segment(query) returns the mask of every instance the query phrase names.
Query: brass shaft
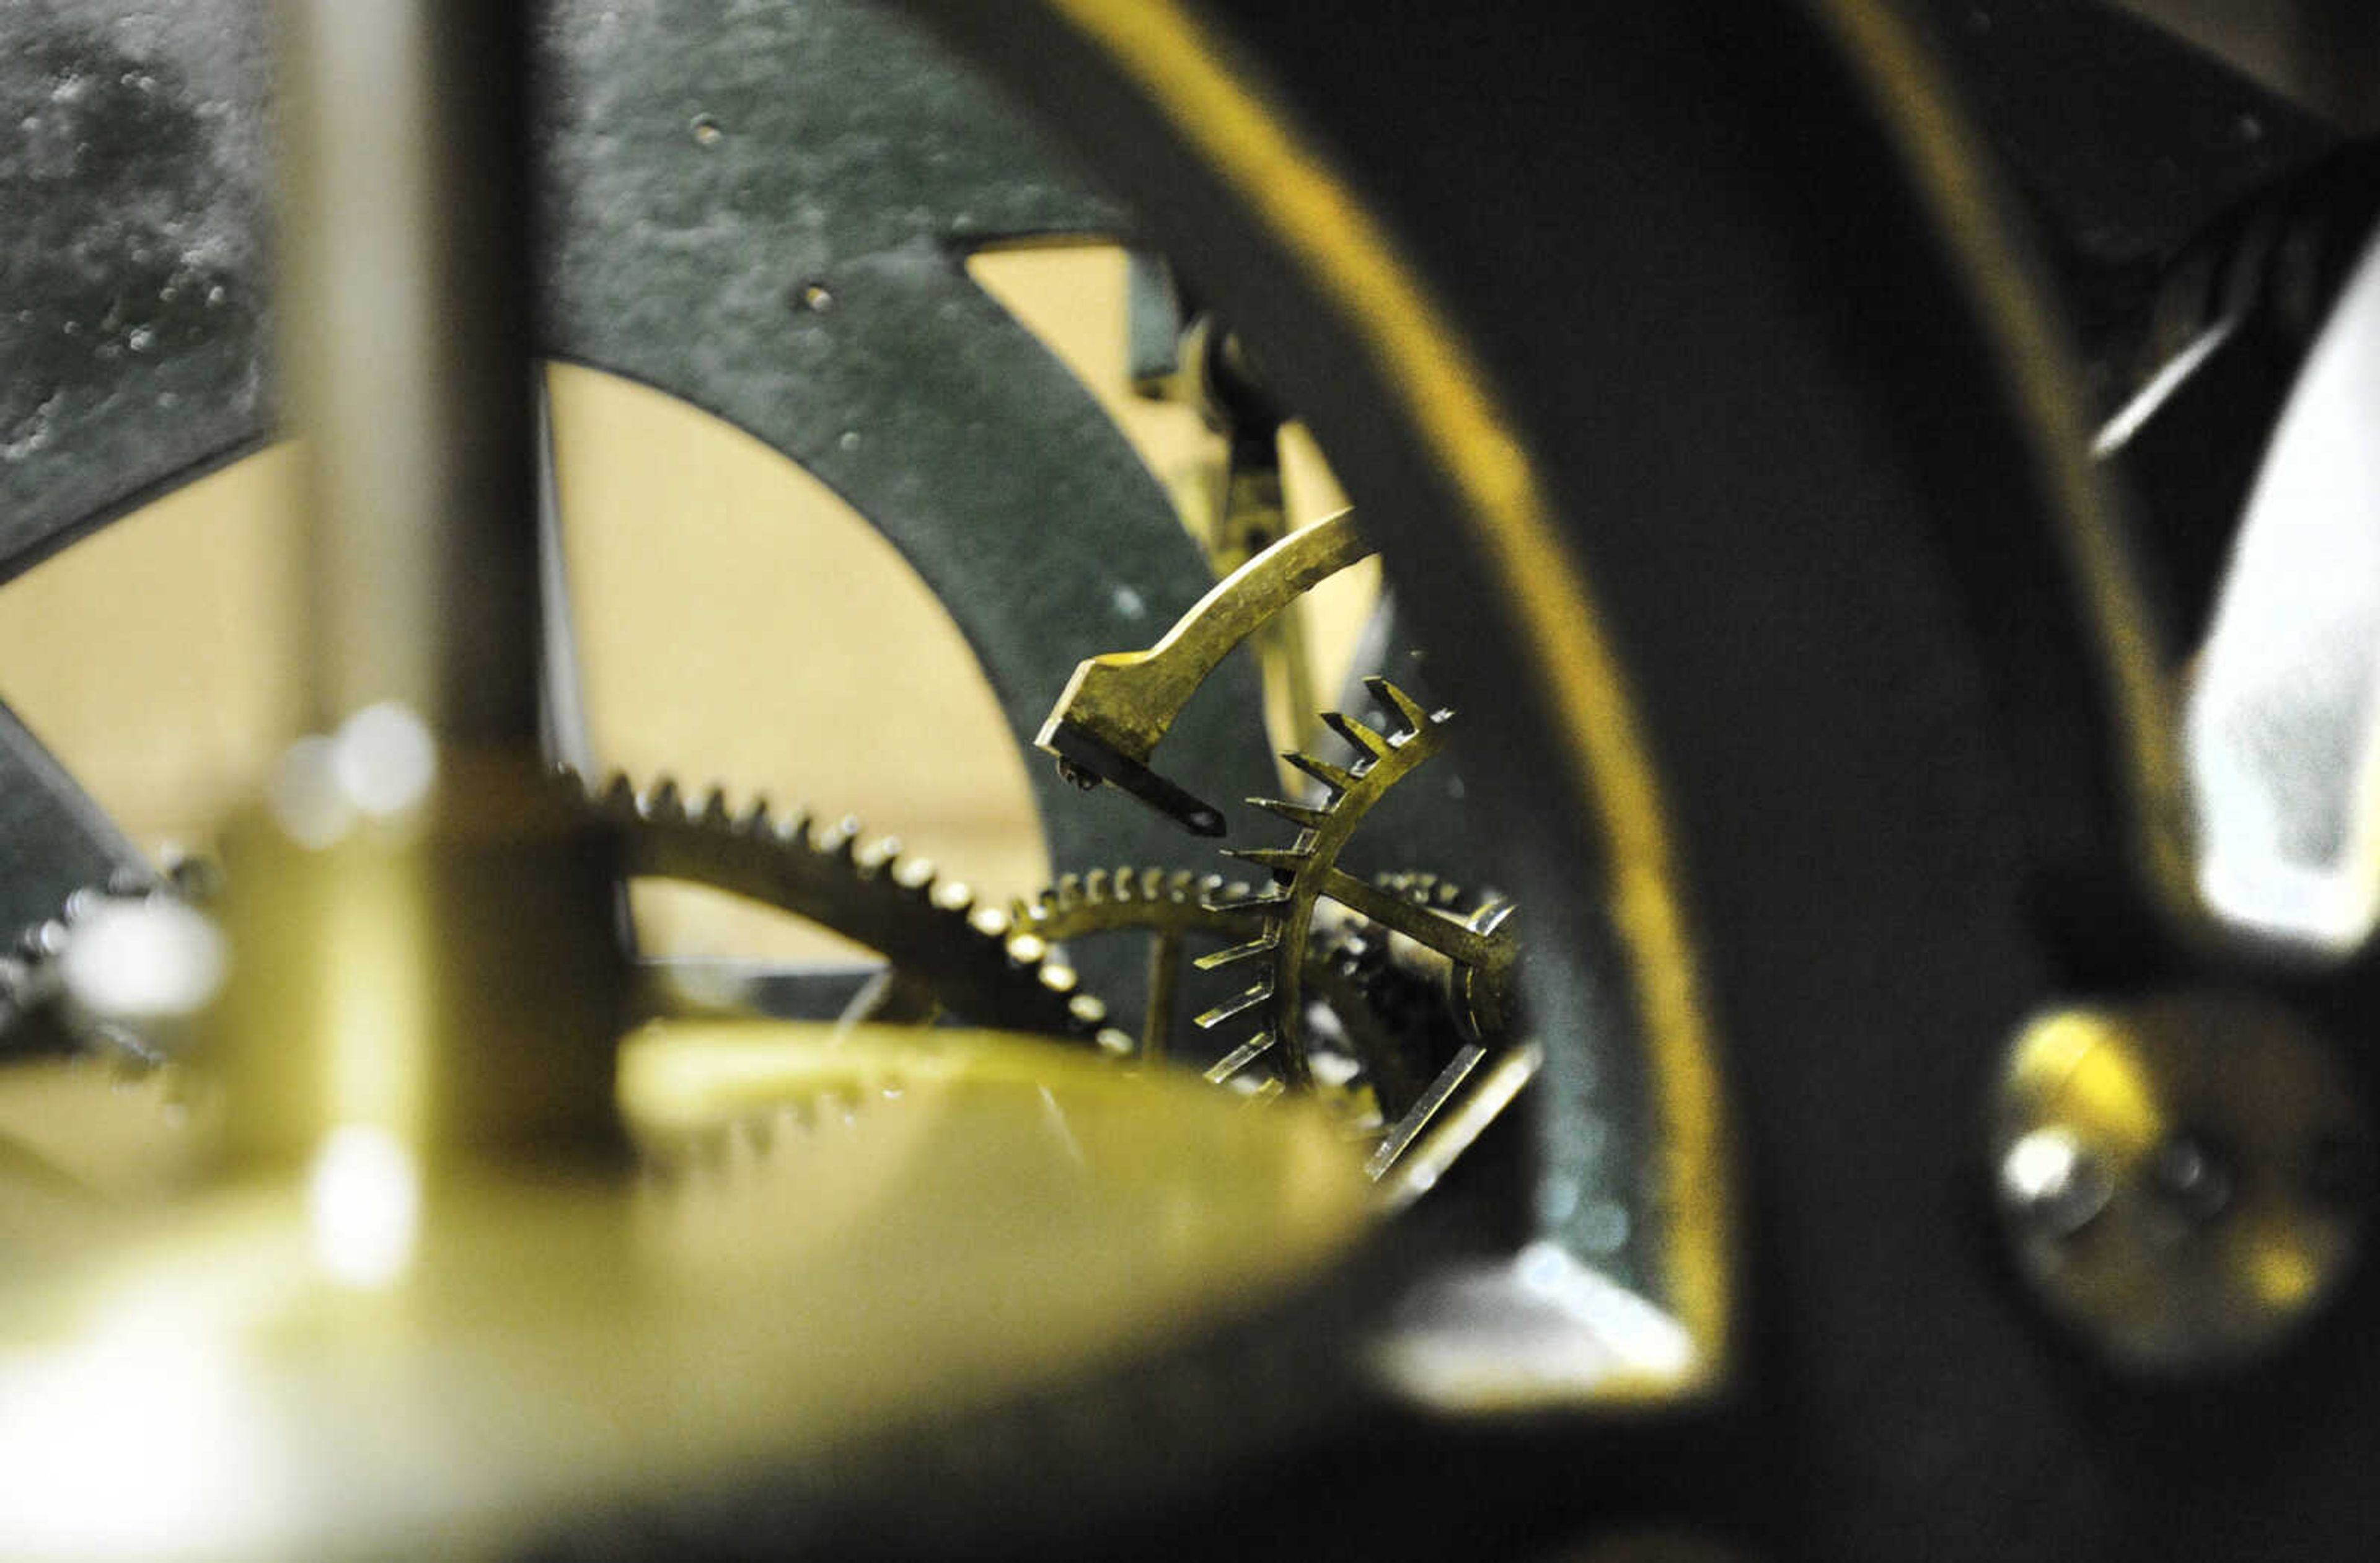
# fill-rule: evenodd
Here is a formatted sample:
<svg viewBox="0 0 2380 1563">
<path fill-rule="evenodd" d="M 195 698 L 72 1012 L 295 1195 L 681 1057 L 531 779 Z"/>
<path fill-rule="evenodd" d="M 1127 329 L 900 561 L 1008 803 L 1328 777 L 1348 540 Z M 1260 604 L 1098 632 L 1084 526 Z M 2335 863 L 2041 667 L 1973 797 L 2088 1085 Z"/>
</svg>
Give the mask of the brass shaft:
<svg viewBox="0 0 2380 1563">
<path fill-rule="evenodd" d="M 522 17 L 507 0 L 282 0 L 278 15 L 282 73 L 281 341 L 290 428 L 303 442 L 310 539 L 312 725 L 323 730 L 380 701 L 403 701 L 446 741 L 480 749 L 528 749 L 537 735 L 540 655 L 529 297 L 530 256 Z"/>
<path fill-rule="evenodd" d="M 508 0 L 281 0 L 283 351 L 308 509 L 310 716 L 321 737 L 294 748 L 271 804 L 227 832 L 225 922 L 234 942 L 233 974 L 218 1014 L 218 1058 L 231 1086 L 227 1140 L 236 1164 L 283 1169 L 358 1131 L 399 1146 L 424 1176 L 500 1163 L 616 1166 L 626 1154 L 613 1096 L 613 1061 L 625 990 L 610 836 L 539 775 L 542 634 L 538 538 L 524 23 Z"/>
</svg>

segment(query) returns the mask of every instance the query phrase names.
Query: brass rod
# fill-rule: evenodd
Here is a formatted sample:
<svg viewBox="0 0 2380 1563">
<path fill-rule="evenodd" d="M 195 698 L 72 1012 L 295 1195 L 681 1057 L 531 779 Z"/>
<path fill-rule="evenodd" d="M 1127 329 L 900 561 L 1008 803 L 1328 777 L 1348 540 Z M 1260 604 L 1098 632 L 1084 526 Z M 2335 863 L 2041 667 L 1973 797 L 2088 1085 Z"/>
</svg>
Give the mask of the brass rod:
<svg viewBox="0 0 2380 1563">
<path fill-rule="evenodd" d="M 527 751 L 538 737 L 540 645 L 528 277 L 530 248 L 522 21 L 517 6 L 494 0 L 282 0 L 280 122 L 283 161 L 281 350 L 291 430 L 302 440 L 310 546 L 310 669 L 312 726 L 325 731 L 369 705 L 402 701 L 443 739 L 475 748 Z"/>
</svg>

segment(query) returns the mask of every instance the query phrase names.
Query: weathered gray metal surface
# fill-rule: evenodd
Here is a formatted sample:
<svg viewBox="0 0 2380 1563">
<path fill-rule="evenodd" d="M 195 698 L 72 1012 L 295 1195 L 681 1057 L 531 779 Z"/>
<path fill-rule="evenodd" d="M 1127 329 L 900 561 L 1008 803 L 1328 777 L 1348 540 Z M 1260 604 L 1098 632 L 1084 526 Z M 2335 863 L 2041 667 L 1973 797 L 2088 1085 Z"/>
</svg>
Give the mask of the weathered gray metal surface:
<svg viewBox="0 0 2380 1563">
<path fill-rule="evenodd" d="M 953 614 L 1024 743 L 1080 657 L 1145 641 L 1196 600 L 1206 570 L 1158 487 L 1084 388 L 965 273 L 966 250 L 1005 237 L 1116 231 L 1121 216 L 1045 153 L 1027 127 L 901 19 L 851 1 L 557 0 L 540 22 L 546 195 L 543 340 L 549 352 L 651 383 L 753 431 L 830 483 L 892 539 Z M 272 427 L 264 8 L 253 0 L 193 0 L 164 9 L 117 0 L 56 0 L 0 10 L 0 108 L 25 131 L 0 142 L 0 203 L 10 224 L 0 269 L 0 579 L 148 496 L 263 442 Z M 1053 860 L 1061 868 L 1178 859 L 1184 842 L 1116 799 L 1076 795 L 1034 766 Z M 1269 774 L 1249 670 L 1234 666 L 1176 740 L 1185 767 L 1224 796 L 1260 790 Z M 796 698 L 776 714 L 747 693 L 750 721 L 802 721 Z"/>
<path fill-rule="evenodd" d="M 36 0 L 0 8 L 0 579 L 13 575 L 160 487 L 261 442 L 268 425 L 265 56 L 261 5 L 209 0 L 147 7 L 118 0 Z"/>
</svg>

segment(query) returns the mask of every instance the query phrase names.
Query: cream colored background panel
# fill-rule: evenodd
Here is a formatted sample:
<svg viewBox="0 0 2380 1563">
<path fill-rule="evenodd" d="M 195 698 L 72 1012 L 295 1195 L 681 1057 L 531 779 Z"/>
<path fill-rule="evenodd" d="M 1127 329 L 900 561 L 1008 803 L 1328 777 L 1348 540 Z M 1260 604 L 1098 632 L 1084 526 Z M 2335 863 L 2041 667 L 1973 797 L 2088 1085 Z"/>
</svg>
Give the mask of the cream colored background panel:
<svg viewBox="0 0 2380 1563">
<path fill-rule="evenodd" d="M 177 491 L 67 550 L 0 591 L 0 693 L 108 809 L 152 851 L 169 842 L 199 844 L 210 840 L 225 812 L 258 787 L 302 720 L 298 675 L 299 541 L 293 462 L 285 446 L 253 455 Z"/>
<path fill-rule="evenodd" d="M 657 393 L 569 366 L 551 370 L 556 466 L 594 753 L 637 779 L 675 778 L 687 793 L 723 781 L 737 804 L 760 792 L 780 805 L 805 802 L 832 819 L 851 813 L 980 888 L 1026 894 L 1048 878 L 1021 757 L 969 651 L 945 612 L 893 549 L 830 491 L 761 442 Z M 798 935 L 736 915 L 721 898 L 664 890 L 639 893 L 639 917 L 651 942 L 683 953 L 802 953 L 810 948 Z"/>
</svg>

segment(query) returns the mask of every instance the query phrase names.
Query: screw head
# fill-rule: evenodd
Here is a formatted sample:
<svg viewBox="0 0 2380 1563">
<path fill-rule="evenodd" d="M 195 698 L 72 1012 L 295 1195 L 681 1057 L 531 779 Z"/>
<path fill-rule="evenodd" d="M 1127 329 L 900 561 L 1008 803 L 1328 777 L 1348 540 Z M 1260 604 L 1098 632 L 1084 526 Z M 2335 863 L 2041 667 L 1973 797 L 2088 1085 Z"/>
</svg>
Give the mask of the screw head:
<svg viewBox="0 0 2380 1563">
<path fill-rule="evenodd" d="M 1994 1200 L 2015 1267 L 2042 1308 L 2119 1368 L 2168 1377 L 2249 1362 L 2280 1346 L 2331 1297 L 2363 1237 L 2370 1187 L 2354 1170 L 2371 1164 L 2373 1137 L 2329 1045 L 2284 1007 L 2253 996 L 2209 991 L 2048 1012 L 2023 1026 L 2004 1058 L 1993 1108 L 1990 1149 Z"/>
<path fill-rule="evenodd" d="M 2147 1186 L 2177 1218 L 2194 1225 L 2216 1221 L 2232 1206 L 2238 1178 L 2230 1157 L 2202 1134 L 2184 1130 L 2165 1140 L 2148 1161 Z"/>
</svg>

